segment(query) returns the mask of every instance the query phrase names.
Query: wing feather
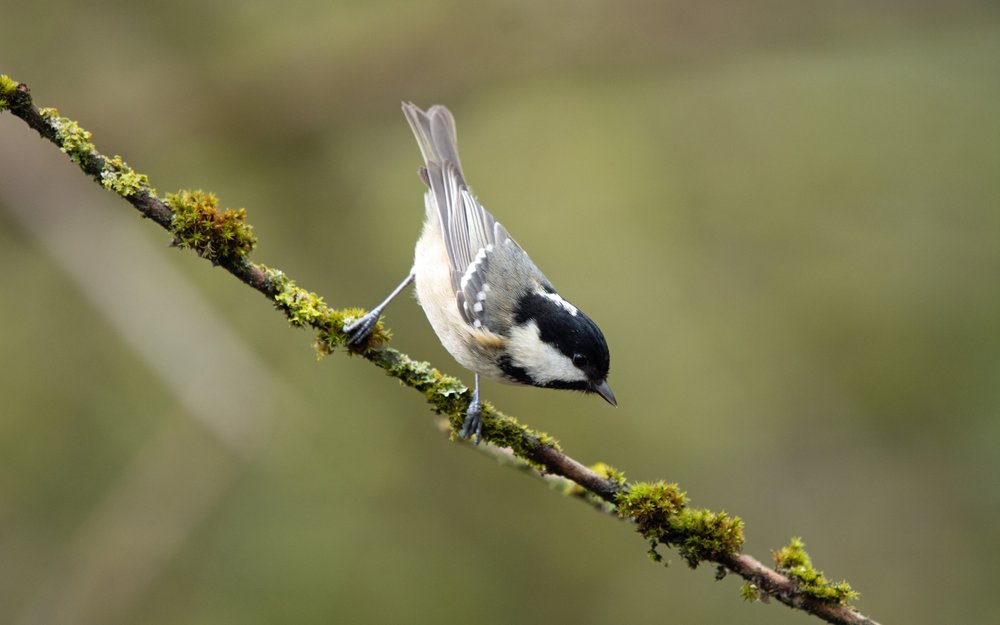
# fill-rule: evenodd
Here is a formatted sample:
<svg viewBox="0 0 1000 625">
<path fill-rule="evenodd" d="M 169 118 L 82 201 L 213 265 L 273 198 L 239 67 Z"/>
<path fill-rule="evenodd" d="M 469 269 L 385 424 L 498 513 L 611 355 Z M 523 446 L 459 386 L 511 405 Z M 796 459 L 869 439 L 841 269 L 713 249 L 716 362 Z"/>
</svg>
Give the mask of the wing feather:
<svg viewBox="0 0 1000 625">
<path fill-rule="evenodd" d="M 502 243 L 511 239 L 506 231 L 474 196 L 466 183 L 458 156 L 454 118 L 444 106 L 434 105 L 425 112 L 411 103 L 403 103 L 403 110 L 419 146 L 425 162 L 421 177 L 428 186 L 430 199 L 436 207 L 449 260 L 453 287 L 457 296 L 460 312 L 469 323 L 475 325 L 477 320 L 482 321 L 476 310 L 477 299 L 486 285 L 485 274 L 489 266 L 489 255 L 498 241 Z"/>
</svg>

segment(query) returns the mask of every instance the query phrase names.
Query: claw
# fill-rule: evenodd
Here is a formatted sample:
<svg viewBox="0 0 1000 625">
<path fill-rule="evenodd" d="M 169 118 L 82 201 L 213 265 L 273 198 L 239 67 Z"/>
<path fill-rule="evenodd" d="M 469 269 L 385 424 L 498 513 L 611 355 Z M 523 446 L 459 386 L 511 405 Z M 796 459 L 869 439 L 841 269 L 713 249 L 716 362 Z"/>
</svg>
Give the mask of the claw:
<svg viewBox="0 0 1000 625">
<path fill-rule="evenodd" d="M 383 310 L 393 299 L 415 279 L 415 275 L 412 270 L 407 276 L 383 302 L 363 316 L 344 326 L 343 330 L 348 336 L 346 343 L 349 348 L 356 348 L 362 346 L 374 330 Z"/>
<path fill-rule="evenodd" d="M 471 439 L 475 445 L 479 445 L 482 439 L 482 405 L 479 398 L 479 374 L 475 375 L 475 387 L 472 398 L 467 409 L 461 430 L 459 432 L 459 436 L 464 439 Z"/>
<path fill-rule="evenodd" d="M 471 414 L 467 414 L 461 430 L 459 434 L 461 438 L 469 440 L 475 445 L 479 445 L 482 439 L 482 419 L 481 414 Z"/>
<path fill-rule="evenodd" d="M 367 313 L 363 316 L 347 325 L 344 326 L 343 330 L 348 336 L 347 345 L 351 347 L 357 347 L 361 345 L 366 341 L 373 331 L 380 317 L 380 311 L 376 309 Z"/>
</svg>

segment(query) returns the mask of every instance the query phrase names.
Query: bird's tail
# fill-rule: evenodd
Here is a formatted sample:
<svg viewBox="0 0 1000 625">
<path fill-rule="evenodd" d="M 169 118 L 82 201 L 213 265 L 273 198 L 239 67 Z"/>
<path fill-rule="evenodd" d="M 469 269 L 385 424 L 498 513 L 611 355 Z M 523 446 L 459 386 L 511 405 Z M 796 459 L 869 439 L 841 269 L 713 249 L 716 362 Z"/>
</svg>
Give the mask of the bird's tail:
<svg viewBox="0 0 1000 625">
<path fill-rule="evenodd" d="M 453 164 L 463 187 L 465 183 L 457 150 L 456 129 L 454 118 L 448 109 L 441 105 L 434 105 L 425 112 L 410 102 L 403 102 L 402 109 L 415 137 L 427 165 L 436 165 L 445 170 L 447 162 Z"/>
</svg>

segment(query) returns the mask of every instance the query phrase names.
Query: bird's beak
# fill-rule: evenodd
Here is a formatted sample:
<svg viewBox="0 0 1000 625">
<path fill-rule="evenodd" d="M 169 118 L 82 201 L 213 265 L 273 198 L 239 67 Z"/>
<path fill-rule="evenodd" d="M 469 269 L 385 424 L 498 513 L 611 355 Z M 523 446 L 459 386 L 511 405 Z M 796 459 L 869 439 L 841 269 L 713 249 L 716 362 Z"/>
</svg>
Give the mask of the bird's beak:
<svg viewBox="0 0 1000 625">
<path fill-rule="evenodd" d="M 593 392 L 598 394 L 613 406 L 617 406 L 617 402 L 615 397 L 606 380 L 602 380 L 599 384 L 592 384 L 591 388 Z"/>
</svg>

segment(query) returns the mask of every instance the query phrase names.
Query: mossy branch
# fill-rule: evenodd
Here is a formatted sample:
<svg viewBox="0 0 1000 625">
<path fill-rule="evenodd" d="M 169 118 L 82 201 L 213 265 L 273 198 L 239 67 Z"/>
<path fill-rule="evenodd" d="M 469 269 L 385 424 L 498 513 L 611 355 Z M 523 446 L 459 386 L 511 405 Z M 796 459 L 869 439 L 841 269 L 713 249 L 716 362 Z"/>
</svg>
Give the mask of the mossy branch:
<svg viewBox="0 0 1000 625">
<path fill-rule="evenodd" d="M 95 181 L 133 205 L 143 217 L 149 218 L 171 233 L 173 245 L 192 250 L 266 296 L 295 327 L 309 327 L 317 333 L 316 349 L 322 356 L 340 349 L 362 356 L 404 384 L 421 392 L 436 412 L 448 418 L 452 435 L 460 428 L 472 392 L 458 380 L 387 346 L 391 334 L 379 323 L 365 347 L 348 351 L 343 326 L 364 313 L 360 308 L 332 309 L 318 295 L 302 288 L 280 271 L 248 260 L 256 241 L 243 209 L 219 209 L 217 197 L 207 192 L 183 190 L 160 198 L 146 176 L 131 169 L 120 156 L 107 157 L 96 150 L 87 131 L 52 108 L 35 108 L 28 87 L 0 74 L 0 113 L 8 110 L 53 143 Z M 746 580 L 740 594 L 749 601 L 774 599 L 832 623 L 848 625 L 878 625 L 848 605 L 857 595 L 846 582 L 833 583 L 814 568 L 800 538 L 774 552 L 775 567 L 769 567 L 741 551 L 744 541 L 742 520 L 727 513 L 689 507 L 687 495 L 677 485 L 664 482 L 627 482 L 623 473 L 601 463 L 589 468 L 566 454 L 551 436 L 531 429 L 485 403 L 483 438 L 494 446 L 483 446 L 488 453 L 505 452 L 515 466 L 551 480 L 565 493 L 579 497 L 634 524 L 637 530 L 650 543 L 649 556 L 659 562 L 658 545 L 674 547 L 691 568 L 707 562 L 717 566 L 719 580 L 731 571 Z"/>
</svg>

